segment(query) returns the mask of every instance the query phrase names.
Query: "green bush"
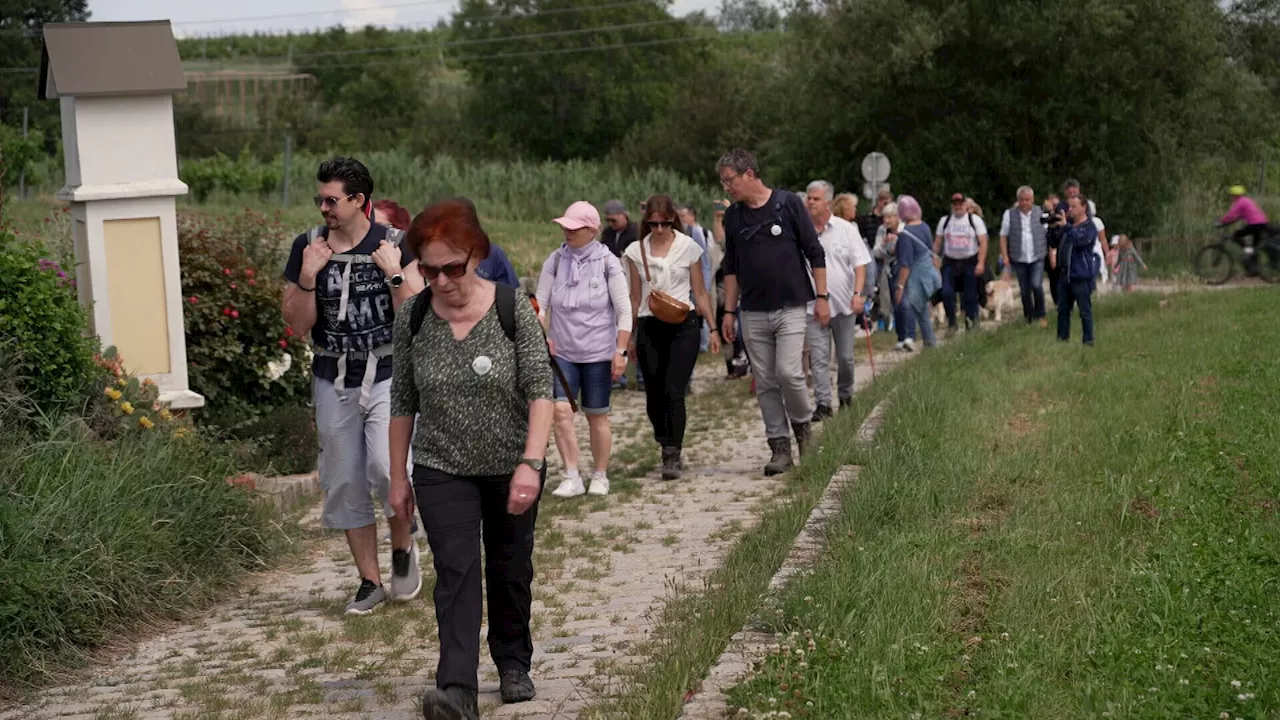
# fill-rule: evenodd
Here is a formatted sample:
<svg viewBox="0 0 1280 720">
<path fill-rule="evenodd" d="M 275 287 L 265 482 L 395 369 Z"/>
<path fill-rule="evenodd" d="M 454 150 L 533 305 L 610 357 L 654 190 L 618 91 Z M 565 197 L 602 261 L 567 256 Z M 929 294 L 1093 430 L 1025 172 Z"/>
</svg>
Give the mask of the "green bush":
<svg viewBox="0 0 1280 720">
<path fill-rule="evenodd" d="M 282 285 L 277 279 L 287 251 L 289 233 L 267 217 L 250 211 L 228 218 L 214 219 L 185 215 L 179 221 L 179 239 L 190 386 L 206 398 L 211 415 L 248 422 L 265 409 L 281 405 L 302 405 L 309 398 L 310 382 L 307 342 L 287 328 L 281 313 Z M 281 363 L 287 354 L 290 368 L 276 379 L 272 377 L 271 363 Z"/>
<path fill-rule="evenodd" d="M 259 162 L 247 150 L 241 152 L 234 160 L 220 152 L 211 157 L 187 160 L 182 163 L 179 176 L 187 184 L 194 199 L 198 202 L 204 202 L 215 190 L 227 193 L 255 195 L 260 197 L 276 192 L 281 185 L 282 173 L 276 166 Z"/>
<path fill-rule="evenodd" d="M 177 617 L 215 598 L 247 570 L 261 568 L 283 539 L 273 524 L 273 510 L 226 481 L 237 469 L 227 449 L 193 434 L 177 439 L 165 432 L 131 432 L 110 443 L 94 440 L 73 417 L 35 439 L 0 419 L 0 686 L 22 687 L 48 680 L 54 668 L 83 659 L 86 652 L 140 621 Z"/>
<path fill-rule="evenodd" d="M 57 261 L 48 259 L 40 244 L 18 242 L 8 231 L 0 231 L 0 326 L 0 337 L 12 344 L 15 362 L 5 367 L 5 372 L 19 377 L 18 389 L 44 412 L 52 412 L 80 402 L 85 389 L 95 375 L 93 357 L 97 344 L 96 338 L 86 337 L 87 314 L 76 298 L 74 273 L 63 268 Z"/>
</svg>

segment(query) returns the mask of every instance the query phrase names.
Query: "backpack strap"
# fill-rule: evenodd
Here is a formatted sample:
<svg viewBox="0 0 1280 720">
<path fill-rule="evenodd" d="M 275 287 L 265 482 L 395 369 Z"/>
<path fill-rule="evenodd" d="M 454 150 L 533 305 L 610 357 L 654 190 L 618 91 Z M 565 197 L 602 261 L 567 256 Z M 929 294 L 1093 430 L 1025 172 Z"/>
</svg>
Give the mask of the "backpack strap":
<svg viewBox="0 0 1280 720">
<path fill-rule="evenodd" d="M 515 311 L 515 288 L 502 284 L 497 284 L 495 288 L 496 294 L 496 307 L 499 321 L 505 334 L 510 342 L 515 342 L 516 328 Z"/>
<path fill-rule="evenodd" d="M 430 307 L 432 296 L 432 292 L 429 285 L 419 293 L 414 302 L 410 317 L 410 338 L 416 337 L 421 328 L 427 312 Z"/>
</svg>

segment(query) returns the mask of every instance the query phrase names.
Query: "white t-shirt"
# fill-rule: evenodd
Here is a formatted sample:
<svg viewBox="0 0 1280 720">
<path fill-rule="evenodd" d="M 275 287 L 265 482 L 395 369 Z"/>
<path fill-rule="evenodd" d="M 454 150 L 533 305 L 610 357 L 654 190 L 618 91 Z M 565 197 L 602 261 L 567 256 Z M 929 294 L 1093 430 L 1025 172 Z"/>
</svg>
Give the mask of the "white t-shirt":
<svg viewBox="0 0 1280 720">
<path fill-rule="evenodd" d="M 649 235 L 642 240 L 649 265 L 649 273 L 652 278 L 654 288 L 682 301 L 692 295 L 690 272 L 692 265 L 702 259 L 703 249 L 689 236 L 676 231 L 674 239 L 665 257 L 653 257 Z M 646 277 L 645 268 L 641 259 L 640 242 L 629 244 L 622 256 L 633 264 L 639 277 L 641 297 L 638 313 L 638 317 L 653 317 L 647 301 L 651 286 Z"/>
<path fill-rule="evenodd" d="M 1010 230 L 1010 213 L 1019 212 L 1022 216 L 1020 238 L 1008 238 L 1010 259 L 1014 262 L 1029 262 L 1034 255 L 1034 239 L 1032 231 L 1032 223 L 1038 223 L 1041 210 L 1038 206 L 1034 206 L 1027 213 L 1023 213 L 1017 208 L 1006 209 L 1003 213 L 999 235 L 1003 237 L 1008 237 Z M 1016 241 L 1017 245 L 1012 244 Z"/>
<path fill-rule="evenodd" d="M 966 259 L 977 255 L 979 251 L 978 237 L 989 234 L 984 220 L 976 215 L 968 214 L 958 217 L 948 214 L 938 221 L 935 236 L 943 236 L 943 257 L 958 259 Z"/>
<path fill-rule="evenodd" d="M 1100 258 L 1100 275 L 1102 282 L 1106 283 L 1108 276 L 1105 249 L 1100 238 L 1094 244 L 1093 253 Z M 1099 238 L 1105 237 L 1105 226 L 1102 220 L 1095 215 L 1092 220 L 1099 234 Z"/>
<path fill-rule="evenodd" d="M 819 237 L 826 256 L 826 280 L 831 316 L 840 316 L 852 314 L 862 309 L 852 307 L 853 293 L 855 289 L 855 269 L 871 264 L 871 256 L 857 226 L 833 214 Z M 807 304 L 807 313 L 813 314 L 814 301 Z M 864 278 L 864 282 L 870 282 L 871 278 Z"/>
</svg>

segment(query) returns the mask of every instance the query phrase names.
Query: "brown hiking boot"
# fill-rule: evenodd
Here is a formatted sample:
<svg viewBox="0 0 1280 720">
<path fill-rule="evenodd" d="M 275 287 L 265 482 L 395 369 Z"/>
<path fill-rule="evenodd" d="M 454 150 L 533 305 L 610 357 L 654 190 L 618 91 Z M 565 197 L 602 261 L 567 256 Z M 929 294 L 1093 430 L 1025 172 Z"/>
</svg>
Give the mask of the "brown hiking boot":
<svg viewBox="0 0 1280 720">
<path fill-rule="evenodd" d="M 807 422 L 801 423 L 793 423 L 792 425 L 796 440 L 797 449 L 797 453 L 801 458 L 806 453 L 811 439 L 811 423 Z"/>
<path fill-rule="evenodd" d="M 784 473 L 794 466 L 792 456 L 790 438 L 783 437 L 779 438 L 769 438 L 768 443 L 772 453 L 771 458 L 764 467 L 764 476 L 771 476 Z"/>
<path fill-rule="evenodd" d="M 674 447 L 662 447 L 662 480 L 675 480 L 681 477 L 683 468 L 681 457 L 681 449 Z"/>
</svg>

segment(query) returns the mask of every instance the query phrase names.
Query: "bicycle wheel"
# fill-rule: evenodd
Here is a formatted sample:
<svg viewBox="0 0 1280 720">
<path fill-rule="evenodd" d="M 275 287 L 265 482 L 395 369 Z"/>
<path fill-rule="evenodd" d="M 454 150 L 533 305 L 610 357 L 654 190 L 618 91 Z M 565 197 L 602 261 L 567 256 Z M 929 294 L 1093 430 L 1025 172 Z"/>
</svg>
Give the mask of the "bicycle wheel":
<svg viewBox="0 0 1280 720">
<path fill-rule="evenodd" d="M 1213 244 L 1203 247 L 1197 254 L 1194 265 L 1196 274 L 1208 284 L 1213 285 L 1221 285 L 1230 279 L 1234 271 L 1234 262 L 1231 256 L 1222 244 Z"/>
<path fill-rule="evenodd" d="M 1256 268 L 1258 276 L 1268 283 L 1274 283 L 1280 280 L 1280 248 L 1274 241 L 1265 244 L 1259 249 Z"/>
</svg>

